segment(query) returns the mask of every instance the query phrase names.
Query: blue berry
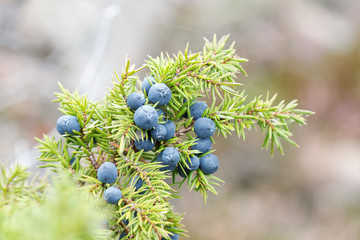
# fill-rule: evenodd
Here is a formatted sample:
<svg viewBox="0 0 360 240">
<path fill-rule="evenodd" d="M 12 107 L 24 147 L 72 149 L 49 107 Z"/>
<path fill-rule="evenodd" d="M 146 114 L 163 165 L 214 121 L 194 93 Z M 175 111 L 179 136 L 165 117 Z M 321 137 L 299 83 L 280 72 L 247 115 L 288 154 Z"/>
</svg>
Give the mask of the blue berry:
<svg viewBox="0 0 360 240">
<path fill-rule="evenodd" d="M 71 158 L 69 162 L 70 166 L 74 163 L 74 162 L 76 158 L 74 157 L 72 159 Z"/>
<path fill-rule="evenodd" d="M 127 98 L 127 105 L 130 109 L 135 110 L 139 108 L 141 106 L 145 104 L 145 98 L 144 94 L 138 92 L 134 92 L 130 94 L 129 95 Z"/>
<path fill-rule="evenodd" d="M 76 157 L 72 157 L 74 158 L 70 159 L 69 164 L 73 169 L 77 169 L 79 166 L 79 162 L 76 161 Z"/>
<path fill-rule="evenodd" d="M 118 176 L 118 172 L 116 167 L 113 163 L 109 162 L 105 162 L 100 166 L 98 170 L 97 175 L 98 180 L 99 180 L 104 183 L 109 183 L 111 184 L 115 182 Z"/>
<path fill-rule="evenodd" d="M 165 139 L 167 131 L 166 132 L 166 127 L 163 125 L 157 124 L 159 125 L 156 125 L 154 129 L 151 130 L 151 137 L 156 140 L 159 141 L 161 141 Z"/>
<path fill-rule="evenodd" d="M 122 240 L 126 238 L 125 237 L 128 235 L 124 232 L 121 232 L 121 233 L 118 240 Z"/>
<path fill-rule="evenodd" d="M 135 190 L 137 190 L 141 188 L 143 184 L 143 180 L 140 178 L 138 177 L 140 176 L 134 176 L 131 180 L 130 182 L 132 186 L 133 184 L 135 188 Z"/>
<path fill-rule="evenodd" d="M 158 122 L 158 116 L 157 112 L 154 107 L 147 105 L 143 105 L 136 110 L 134 114 L 134 120 L 136 125 L 142 129 L 150 129 L 154 127 L 155 127 Z"/>
<path fill-rule="evenodd" d="M 165 163 L 161 164 L 165 166 L 161 168 L 160 169 L 160 170 L 165 172 L 166 171 L 172 172 L 176 167 L 176 165 L 172 165 L 164 164 Z"/>
<path fill-rule="evenodd" d="M 143 150 L 145 151 L 143 152 L 149 151 L 153 149 L 155 145 L 155 141 L 154 141 L 150 139 L 144 139 L 142 140 L 138 140 L 140 141 L 135 140 L 134 145 L 135 143 L 135 148 L 140 151 Z"/>
<path fill-rule="evenodd" d="M 180 176 L 183 178 L 187 177 L 187 176 L 190 172 L 191 171 L 184 166 L 183 168 L 179 165 L 178 164 L 177 170 Z"/>
<path fill-rule="evenodd" d="M 202 171 L 202 172 L 206 174 L 210 174 L 214 173 L 218 170 L 219 166 L 219 161 L 217 157 L 213 154 L 209 154 L 200 158 L 200 167 L 199 167 Z"/>
<path fill-rule="evenodd" d="M 169 238 L 166 239 L 173 240 L 178 240 L 179 239 L 179 235 L 175 233 L 171 232 L 169 234 Z M 171 228 L 170 230 L 177 229 L 175 228 Z"/>
<path fill-rule="evenodd" d="M 200 102 L 195 102 L 190 108 L 190 113 L 194 120 L 196 120 L 200 118 L 203 114 L 207 107 L 208 107 L 206 103 L 202 101 L 198 101 Z"/>
<path fill-rule="evenodd" d="M 155 78 L 151 76 L 147 76 L 149 77 L 145 77 L 142 84 L 142 89 L 143 93 L 145 91 L 148 96 L 149 89 L 152 88 L 150 87 L 156 83 L 156 82 Z"/>
<path fill-rule="evenodd" d="M 193 150 L 197 150 L 201 153 L 204 153 L 210 151 L 212 147 L 212 142 L 210 138 L 199 138 L 195 141 L 195 145 L 191 146 L 191 149 Z"/>
<path fill-rule="evenodd" d="M 180 176 L 184 178 L 192 171 L 198 169 L 199 165 L 200 165 L 200 161 L 198 157 L 196 156 L 192 156 L 194 157 L 190 157 L 190 161 L 187 158 L 186 162 L 188 166 L 189 167 L 183 166 L 182 168 L 179 164 L 177 169 Z M 191 164 L 190 162 L 191 161 Z"/>
<path fill-rule="evenodd" d="M 179 235 L 174 233 L 172 234 L 174 235 L 170 235 L 170 240 L 178 240 L 179 239 Z"/>
<path fill-rule="evenodd" d="M 177 164 L 180 159 L 180 152 L 179 154 L 178 150 L 173 147 L 167 147 L 163 152 L 161 160 L 162 160 L 162 162 L 171 166 L 175 166 Z"/>
<path fill-rule="evenodd" d="M 163 151 L 161 152 L 157 155 L 156 160 L 158 162 L 162 162 L 162 157 Z"/>
<path fill-rule="evenodd" d="M 135 187 L 135 191 L 139 190 L 143 185 L 143 181 L 139 176 L 135 176 L 130 180 L 130 184 L 134 186 Z M 140 194 L 144 194 L 146 192 L 147 188 L 141 192 L 140 193 Z"/>
<path fill-rule="evenodd" d="M 113 186 L 110 187 L 104 191 L 104 195 L 103 196 L 106 202 L 110 204 L 117 204 L 118 202 L 122 197 L 122 195 L 121 190 Z"/>
<path fill-rule="evenodd" d="M 162 161 L 162 156 L 163 152 L 160 152 L 157 157 L 156 160 L 156 162 L 158 162 L 162 165 L 164 166 L 159 169 L 162 171 L 173 171 L 176 167 L 176 165 L 172 165 L 166 164 Z"/>
<path fill-rule="evenodd" d="M 194 124 L 194 130 L 197 136 L 201 138 L 207 138 L 211 137 L 214 133 L 216 129 L 215 123 L 210 119 L 205 117 L 200 117 L 202 118 L 197 119 Z"/>
<path fill-rule="evenodd" d="M 168 140 L 172 138 L 175 134 L 176 126 L 174 122 L 170 120 L 169 120 L 164 124 L 163 125 L 166 129 L 166 135 L 164 139 L 165 140 L 167 141 Z"/>
<path fill-rule="evenodd" d="M 125 207 L 121 214 L 122 215 L 126 214 L 128 211 L 132 211 L 130 208 L 131 207 Z M 126 225 L 130 224 L 129 223 L 129 219 L 126 218 L 121 221 Z M 134 212 L 133 210 L 134 214 L 135 219 L 137 216 L 137 212 L 135 211 Z"/>
<path fill-rule="evenodd" d="M 193 171 L 194 170 L 198 169 L 200 165 L 200 161 L 198 157 L 196 156 L 192 156 L 194 157 L 190 157 L 190 161 L 189 160 L 188 158 L 186 161 L 186 162 L 189 168 L 189 170 Z M 190 162 L 191 161 L 191 164 Z"/>
<path fill-rule="evenodd" d="M 150 136 L 146 137 L 145 133 L 141 133 L 140 131 L 137 131 L 138 140 L 136 139 L 135 138 L 134 144 L 136 149 L 140 151 L 143 150 L 146 152 L 147 151 L 149 151 L 153 149 L 155 145 L 155 141 L 152 138 L 148 137 Z"/>
<path fill-rule="evenodd" d="M 57 121 L 56 128 L 58 132 L 62 135 L 66 133 L 69 134 L 74 134 L 73 130 L 74 131 L 80 132 L 81 128 L 79 123 L 77 117 L 70 115 L 62 115 Z"/>
<path fill-rule="evenodd" d="M 167 104 L 171 99 L 172 94 L 170 89 L 166 84 L 162 83 L 155 83 L 150 89 L 148 94 L 148 98 L 150 102 L 154 104 L 158 102 L 158 106 L 162 106 Z"/>
<path fill-rule="evenodd" d="M 159 120 L 161 120 L 165 117 L 165 113 L 163 109 L 161 108 L 155 108 L 158 114 L 159 118 Z"/>
</svg>

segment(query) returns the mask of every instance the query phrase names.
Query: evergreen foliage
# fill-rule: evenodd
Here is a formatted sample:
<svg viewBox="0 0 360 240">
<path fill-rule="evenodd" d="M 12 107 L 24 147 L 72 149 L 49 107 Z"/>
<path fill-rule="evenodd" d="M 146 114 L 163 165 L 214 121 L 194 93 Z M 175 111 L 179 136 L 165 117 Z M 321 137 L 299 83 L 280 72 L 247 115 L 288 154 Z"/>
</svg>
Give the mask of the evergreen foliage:
<svg viewBox="0 0 360 240">
<path fill-rule="evenodd" d="M 57 176 L 52 178 L 52 182 L 51 187 L 45 179 L 40 179 L 35 176 L 30 183 L 28 181 L 30 174 L 24 166 L 15 165 L 13 168 L 7 171 L 2 166 L 0 202 L 0 239 L 5 240 L 30 240 L 34 239 L 43 240 L 97 240 L 106 239 L 110 232 L 102 226 L 102 215 L 99 215 L 99 209 L 104 207 L 102 201 L 97 202 L 94 198 L 89 197 L 87 189 L 79 189 L 69 175 L 63 172 Z"/>
<path fill-rule="evenodd" d="M 113 85 L 102 101 L 95 102 L 86 95 L 80 95 L 78 91 L 71 93 L 60 84 L 61 93 L 56 93 L 61 112 L 65 115 L 76 116 L 82 130 L 69 134 L 65 133 L 58 139 L 44 135 L 44 139 L 37 139 L 40 144 L 38 148 L 41 154 L 39 160 L 45 164 L 41 167 L 52 167 L 56 173 L 66 172 L 71 175 L 81 189 L 86 188 L 93 198 L 103 200 L 104 191 L 110 187 L 116 187 L 121 191 L 122 197 L 117 204 L 98 209 L 107 219 L 111 233 L 105 236 L 117 239 L 121 236 L 125 239 L 169 239 L 174 233 L 184 235 L 186 231 L 182 228 L 181 220 L 183 216 L 174 212 L 169 200 L 179 197 L 176 191 L 187 182 L 189 189 L 202 193 L 206 202 L 208 191 L 216 194 L 215 186 L 224 182 L 213 175 L 203 173 L 201 168 L 191 171 L 191 159 L 196 156 L 200 158 L 214 153 L 215 149 L 207 146 L 208 152 L 203 152 L 191 147 L 197 144 L 198 139 L 194 133 L 195 120 L 189 108 L 200 98 L 208 103 L 204 112 L 201 108 L 201 115 L 195 117 L 199 120 L 206 117 L 216 128 L 215 134 L 226 137 L 234 132 L 245 141 L 245 131 L 257 127 L 265 134 L 263 148 L 270 149 L 272 155 L 276 148 L 283 154 L 282 140 L 298 146 L 291 138 L 292 134 L 289 129 L 289 124 L 296 122 L 302 125 L 306 124 L 305 117 L 313 112 L 297 109 L 296 99 L 287 104 L 283 101 L 275 105 L 276 96 L 263 98 L 259 96 L 249 101 L 241 84 L 236 81 L 238 73 L 246 74 L 241 64 L 248 60 L 235 55 L 234 43 L 225 48 L 229 35 L 217 40 L 216 35 L 211 42 L 205 39 L 205 45 L 202 52 L 192 53 L 187 46 L 184 51 L 172 56 L 162 53 L 156 58 L 149 57 L 144 66 L 137 68 L 128 61 L 120 74 L 114 72 Z M 157 125 L 172 121 L 175 125 L 175 132 L 173 137 L 157 141 L 152 151 L 137 150 L 134 143 L 151 137 L 150 131 L 144 131 L 134 122 L 134 111 L 128 107 L 127 97 L 134 92 L 141 92 L 147 97 L 152 85 L 161 83 L 171 89 L 171 99 L 165 104 L 147 100 L 145 104 L 163 112 L 165 116 L 159 119 Z M 118 177 L 114 183 L 104 183 L 97 179 L 97 171 L 104 162 L 110 162 L 116 165 Z M 167 166 L 155 159 L 161 159 L 162 152 L 171 146 L 181 154 L 177 167 Z M 145 71 L 146 79 L 151 79 L 151 86 L 140 87 L 138 73 Z M 7 183 L 2 180 L 1 187 L 5 194 Z M 40 191 L 32 197 L 42 199 Z M 140 179 L 142 184 L 137 184 L 132 179 Z M 17 178 L 22 179 L 28 177 L 24 173 Z M 176 178 L 178 172 L 183 178 Z M 2 205 L 7 204 L 2 198 Z"/>
</svg>

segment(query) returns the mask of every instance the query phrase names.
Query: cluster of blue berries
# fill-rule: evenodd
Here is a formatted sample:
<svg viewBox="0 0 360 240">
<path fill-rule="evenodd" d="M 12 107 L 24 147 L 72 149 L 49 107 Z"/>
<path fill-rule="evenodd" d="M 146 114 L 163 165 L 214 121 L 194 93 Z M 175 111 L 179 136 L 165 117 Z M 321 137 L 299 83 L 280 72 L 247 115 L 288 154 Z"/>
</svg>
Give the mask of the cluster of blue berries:
<svg viewBox="0 0 360 240">
<path fill-rule="evenodd" d="M 195 121 L 194 126 L 194 130 L 198 138 L 197 139 L 191 149 L 198 150 L 202 154 L 210 151 L 212 147 L 212 142 L 210 138 L 214 133 L 216 129 L 215 123 L 211 119 L 204 117 L 200 117 Z M 208 174 L 213 174 L 218 170 L 219 166 L 219 161 L 215 154 L 208 154 L 203 156 L 199 159 L 200 163 L 199 167 L 203 173 Z"/>
<path fill-rule="evenodd" d="M 165 83 L 157 83 L 153 77 L 145 77 L 142 88 L 144 93 L 134 92 L 127 97 L 127 106 L 134 111 L 134 123 L 142 130 L 137 132 L 137 139 L 135 141 L 135 148 L 140 151 L 140 150 L 149 151 L 153 149 L 155 145 L 155 141 L 166 141 L 172 138 L 175 134 L 175 123 L 169 120 L 162 124 L 159 124 L 159 119 L 163 119 L 165 113 L 163 109 L 159 107 L 168 104 L 171 99 L 172 94 L 170 89 Z M 145 105 L 146 100 L 145 95 L 146 94 L 150 103 L 157 104 L 157 109 L 150 105 Z"/>
<path fill-rule="evenodd" d="M 62 115 L 57 121 L 56 127 L 58 132 L 62 135 L 67 134 L 73 135 L 82 130 L 79 123 L 77 117 L 70 115 Z M 118 172 L 116 167 L 114 163 L 108 162 L 104 162 L 99 168 L 97 172 L 97 176 L 98 180 L 105 184 L 113 184 L 117 180 L 118 176 Z M 113 204 L 117 204 L 122 197 L 122 193 L 117 187 L 111 186 L 105 190 L 103 196 L 106 202 Z M 131 182 L 134 186 L 136 190 L 140 189 L 143 184 L 143 180 L 136 176 Z M 76 161 L 74 156 L 70 161 L 70 166 Z"/>
<path fill-rule="evenodd" d="M 159 119 L 164 119 L 165 113 L 163 109 L 158 107 L 168 104 L 171 99 L 172 94 L 170 89 L 165 83 L 158 83 L 154 77 L 150 76 L 144 78 L 142 89 L 143 93 L 137 92 L 131 93 L 127 98 L 127 106 L 134 111 L 134 122 L 141 130 L 137 132 L 137 138 L 134 142 L 136 150 L 151 151 L 155 146 L 156 141 L 166 141 L 174 137 L 176 130 L 176 126 L 174 122 L 170 120 L 165 121 L 163 124 L 159 124 Z M 177 171 L 181 177 L 186 177 L 190 171 L 193 171 L 199 168 L 206 174 L 211 174 L 216 172 L 219 166 L 219 159 L 213 154 L 208 154 L 201 157 L 193 156 L 187 159 L 185 168 L 178 164 L 180 157 L 179 151 L 173 147 L 167 147 L 157 155 L 156 160 L 164 166 L 161 170 L 166 171 L 174 171 L 177 165 Z M 194 130 L 197 136 L 195 143 L 192 147 L 193 150 L 197 150 L 200 155 L 209 152 L 212 146 L 212 142 L 210 138 L 214 133 L 216 129 L 215 123 L 210 118 L 202 117 L 205 111 L 208 107 L 206 103 L 202 101 L 194 101 L 190 107 L 190 116 L 195 120 L 194 125 Z M 157 109 L 150 105 L 145 105 L 147 95 L 148 101 L 153 104 L 157 104 Z M 185 118 L 189 116 L 183 114 Z"/>
<path fill-rule="evenodd" d="M 99 168 L 97 172 L 97 179 L 103 183 L 104 184 L 115 184 L 118 177 L 118 172 L 117 168 L 115 164 L 110 162 L 104 162 Z M 122 197 L 122 193 L 120 189 L 115 186 L 109 186 L 104 192 L 103 197 L 106 202 L 110 204 L 117 205 L 120 200 Z M 133 176 L 130 181 L 130 185 L 135 188 L 135 192 L 142 188 L 143 184 L 143 180 L 138 176 Z M 119 235 L 119 240 L 124 239 L 127 235 L 124 231 Z M 124 220 L 121 221 L 126 225 L 130 224 L 129 223 L 129 220 Z M 144 190 L 140 192 L 140 194 L 144 194 L 147 190 L 147 188 L 144 189 Z M 135 212 L 135 217 L 137 217 L 137 212 Z"/>
<path fill-rule="evenodd" d="M 118 172 L 117 168 L 115 164 L 110 162 L 104 162 L 99 168 L 97 172 L 97 179 L 103 183 L 104 184 L 109 183 L 107 184 L 111 184 L 115 183 L 118 177 Z M 105 201 L 109 203 L 110 204 L 118 204 L 118 201 L 122 198 L 122 194 L 120 189 L 114 186 L 111 186 L 105 190 L 103 196 Z M 130 185 L 135 188 L 135 191 L 138 191 L 143 185 L 143 181 L 140 177 L 136 176 L 134 176 L 130 181 Z M 146 192 L 147 188 L 140 192 L 140 194 L 144 194 Z"/>
<path fill-rule="evenodd" d="M 115 164 L 111 162 L 105 162 L 97 169 L 97 179 L 104 184 L 112 184 L 103 192 L 103 197 L 106 202 L 110 204 L 117 205 L 119 201 L 122 197 L 122 193 L 120 189 L 113 184 L 115 183 L 118 178 L 118 172 L 117 168 Z M 62 115 L 57 121 L 56 128 L 60 135 L 64 135 L 66 134 L 73 135 L 81 132 L 81 127 L 77 118 L 77 117 L 70 115 Z M 134 187 L 136 192 L 143 187 L 143 180 L 138 176 L 134 176 L 130 181 L 130 185 Z M 169 139 L 174 135 L 175 131 L 175 123 L 173 129 L 170 127 L 171 123 L 169 124 L 164 124 L 164 128 L 168 130 Z M 145 150 L 147 147 L 148 141 L 137 141 L 136 145 L 144 146 Z M 119 240 L 124 239 L 127 234 L 123 231 L 120 235 Z M 74 156 L 70 161 L 70 166 L 76 161 Z M 174 234 L 170 239 L 178 239 L 178 235 Z M 148 190 L 146 188 L 138 193 L 143 194 Z M 126 226 L 128 224 L 128 220 L 122 220 Z M 159 113 L 165 115 L 160 110 Z M 138 146 L 137 148 L 139 149 L 143 148 Z M 154 147 L 152 146 L 149 150 L 150 150 Z M 159 135 L 159 133 L 155 134 L 155 135 Z M 154 139 L 158 140 L 156 137 Z M 171 136 L 172 130 L 173 132 Z"/>
<path fill-rule="evenodd" d="M 64 115 L 57 119 L 57 121 L 56 128 L 60 135 L 68 134 L 73 135 L 81 131 L 81 127 L 76 116 L 68 115 Z M 71 166 L 75 162 L 76 158 L 74 157 L 70 159 L 69 163 Z"/>
<path fill-rule="evenodd" d="M 176 124 L 172 121 L 168 119 L 164 110 L 166 105 L 171 101 L 172 93 L 170 89 L 166 84 L 156 82 L 155 77 L 144 77 L 142 88 L 142 92 L 134 92 L 128 95 L 126 99 L 127 106 L 134 111 L 134 122 L 138 129 L 136 132 L 137 137 L 134 141 L 134 147 L 139 151 L 152 151 L 155 147 L 157 142 L 167 141 L 174 137 L 176 132 Z M 190 172 L 199 169 L 206 174 L 212 174 L 216 172 L 219 166 L 219 160 L 214 154 L 208 153 L 212 147 L 212 142 L 211 138 L 216 129 L 215 123 L 209 118 L 203 116 L 208 107 L 206 103 L 202 101 L 193 101 L 189 108 L 190 116 L 184 113 L 183 118 L 193 118 L 193 129 L 197 137 L 191 149 L 197 151 L 197 154 L 188 157 L 185 164 L 179 164 L 181 157 L 179 150 L 165 143 L 165 147 L 160 152 L 158 147 L 154 152 L 158 152 L 155 161 L 159 162 L 162 166 L 161 170 L 171 172 L 175 170 L 181 177 L 186 178 Z M 116 185 L 118 174 L 117 166 L 111 162 L 105 162 L 97 169 L 97 179 L 104 184 L 110 184 L 104 192 L 103 197 L 107 203 L 117 205 L 122 196 L 122 192 Z M 76 116 L 64 115 L 57 120 L 56 128 L 61 135 L 67 134 L 70 135 L 81 133 L 82 129 Z M 144 194 L 149 188 L 143 186 L 143 180 L 138 176 L 134 176 L 130 181 L 130 185 L 135 188 L 135 191 L 141 190 L 140 194 Z M 173 234 L 170 239 L 178 239 L 178 234 Z M 75 158 L 70 159 L 70 166 L 75 162 Z M 118 239 L 122 239 L 126 234 L 123 232 Z M 149 104 L 145 104 L 148 100 Z"/>
<path fill-rule="evenodd" d="M 97 172 L 97 179 L 103 183 L 113 184 L 117 179 L 118 177 L 118 173 L 117 168 L 114 163 L 108 162 L 104 162 L 99 168 Z M 106 202 L 110 204 L 117 204 L 118 202 L 122 197 L 122 193 L 120 189 L 114 186 L 111 186 L 105 190 L 103 196 Z"/>
<path fill-rule="evenodd" d="M 200 168 L 203 173 L 208 174 L 213 174 L 218 170 L 219 166 L 219 161 L 215 154 L 208 154 L 204 155 L 199 158 L 197 155 L 201 155 L 210 151 L 212 147 L 212 142 L 210 137 L 213 135 L 216 129 L 215 123 L 211 119 L 204 117 L 199 117 L 194 124 L 194 130 L 197 136 L 195 143 L 192 147 L 192 150 L 196 150 L 200 153 L 194 156 L 193 156 L 186 160 L 186 165 L 188 166 L 183 167 L 178 164 L 177 170 L 180 176 L 184 178 L 192 171 L 196 170 L 196 169 Z M 200 106 L 204 106 L 203 102 Z M 200 116 L 204 113 L 202 112 Z"/>
</svg>

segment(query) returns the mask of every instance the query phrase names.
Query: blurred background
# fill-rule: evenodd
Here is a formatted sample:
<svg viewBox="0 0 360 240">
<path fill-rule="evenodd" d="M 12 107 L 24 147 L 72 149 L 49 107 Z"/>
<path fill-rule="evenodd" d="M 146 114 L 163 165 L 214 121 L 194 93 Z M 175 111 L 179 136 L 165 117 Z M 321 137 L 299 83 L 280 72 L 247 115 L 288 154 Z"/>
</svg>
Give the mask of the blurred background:
<svg viewBox="0 0 360 240">
<path fill-rule="evenodd" d="M 59 92 L 58 81 L 71 91 L 78 87 L 81 93 L 88 93 L 94 99 L 100 99 L 111 85 L 113 70 L 121 71 L 127 55 L 135 65 L 141 66 L 148 55 L 157 56 L 161 51 L 172 53 L 183 50 L 188 41 L 193 52 L 202 51 L 203 37 L 211 38 L 216 33 L 218 37 L 231 33 L 230 41 L 236 41 L 237 54 L 251 61 L 243 65 L 249 76 L 239 76 L 239 81 L 245 84 L 249 96 L 264 95 L 278 93 L 278 100 L 284 99 L 288 101 L 297 98 L 300 103 L 299 108 L 315 111 L 316 115 L 308 117 L 308 126 L 292 125 L 293 139 L 300 144 L 300 149 L 284 143 L 285 155 L 276 154 L 271 158 L 270 153 L 261 149 L 263 135 L 258 131 L 248 132 L 246 143 L 236 137 L 225 139 L 217 137 L 215 147 L 221 163 L 220 170 L 215 174 L 226 182 L 222 187 L 218 187 L 218 196 L 210 195 L 206 206 L 199 193 L 189 192 L 185 186 L 182 191 L 183 199 L 174 201 L 176 211 L 186 214 L 183 222 L 189 231 L 190 239 L 199 240 L 232 239 L 265 240 L 345 240 L 360 239 L 360 1 L 348 0 L 221 0 L 178 1 L 174 0 L 138 0 L 126 1 L 104 0 L 100 1 L 72 0 L 53 1 L 41 0 L 0 0 L 0 162 L 10 164 L 16 161 L 34 165 L 36 156 L 34 137 L 51 132 L 60 113 L 57 109 L 58 105 L 51 102 L 55 97 L 52 92 Z"/>
</svg>

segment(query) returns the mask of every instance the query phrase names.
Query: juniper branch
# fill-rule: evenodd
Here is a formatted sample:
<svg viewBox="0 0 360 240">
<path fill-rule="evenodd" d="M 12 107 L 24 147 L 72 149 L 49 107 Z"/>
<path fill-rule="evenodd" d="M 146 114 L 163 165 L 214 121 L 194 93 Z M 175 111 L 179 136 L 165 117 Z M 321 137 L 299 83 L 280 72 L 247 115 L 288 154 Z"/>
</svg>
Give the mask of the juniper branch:
<svg viewBox="0 0 360 240">
<path fill-rule="evenodd" d="M 201 169 L 193 170 L 180 182 L 176 181 L 175 175 L 180 169 L 184 170 L 191 156 L 198 155 L 200 158 L 214 151 L 201 153 L 193 148 L 196 140 L 190 133 L 194 128 L 194 120 L 191 116 L 190 107 L 199 97 L 206 97 L 211 104 L 202 114 L 216 123 L 217 133 L 226 137 L 234 131 L 245 140 L 245 129 L 260 128 L 265 135 L 263 148 L 271 147 L 271 154 L 276 146 L 283 154 L 280 138 L 296 145 L 290 138 L 292 134 L 287 126 L 294 122 L 306 125 L 305 116 L 311 114 L 311 111 L 296 109 L 297 103 L 293 101 L 286 105 L 282 101 L 277 105 L 273 104 L 275 97 L 264 99 L 257 97 L 248 102 L 244 91 L 239 89 L 242 84 L 237 81 L 237 74 L 247 75 L 241 65 L 247 60 L 236 55 L 233 43 L 226 49 L 227 35 L 218 40 L 215 35 L 212 42 L 205 39 L 205 44 L 202 52 L 191 53 L 186 45 L 185 51 L 172 56 L 162 53 L 156 58 L 149 57 L 145 65 L 137 69 L 127 60 L 121 74 L 114 73 L 113 86 L 102 101 L 95 103 L 89 100 L 86 95 L 80 96 L 77 91 L 71 93 L 60 85 L 62 92 L 57 94 L 60 110 L 65 114 L 76 116 L 82 129 L 79 134 L 65 135 L 65 142 L 44 136 L 44 140 L 39 140 L 41 145 L 39 149 L 42 154 L 40 160 L 50 167 L 56 167 L 56 161 L 77 177 L 77 172 L 83 174 L 79 179 L 84 186 L 89 186 L 89 192 L 96 198 L 100 198 L 109 185 L 99 181 L 96 176 L 100 164 L 109 160 L 115 164 L 119 175 L 114 185 L 122 191 L 122 198 L 115 207 L 114 226 L 114 234 L 123 229 L 129 238 L 142 239 L 156 239 L 167 238 L 170 232 L 182 232 L 180 222 L 182 217 L 171 210 L 169 199 L 177 197 L 173 186 L 181 187 L 186 180 L 190 189 L 200 192 L 206 201 L 208 191 L 216 194 L 215 185 L 220 185 L 222 180 L 212 175 L 205 174 Z M 134 123 L 134 112 L 127 105 L 127 96 L 138 90 L 136 84 L 139 79 L 137 75 L 142 69 L 149 69 L 147 75 L 155 78 L 157 83 L 163 83 L 170 89 L 172 96 L 167 105 L 160 108 L 167 114 L 158 123 L 162 124 L 168 120 L 175 122 L 175 136 L 165 141 L 158 141 L 153 153 L 135 149 L 135 141 L 139 141 L 136 131 L 142 130 Z M 161 168 L 166 167 L 156 162 L 156 156 L 169 146 L 173 146 L 181 155 L 176 169 L 172 171 L 174 185 L 168 185 L 164 180 L 169 177 Z M 79 162 L 79 167 L 70 168 L 68 148 L 74 149 L 73 154 Z M 146 184 L 136 191 L 131 181 L 134 177 L 140 177 Z M 140 215 L 137 219 L 123 212 L 126 207 Z M 128 225 L 121 221 L 125 219 L 131 219 Z M 159 105 L 146 102 L 155 108 Z M 139 193 L 147 187 L 146 194 Z M 183 118 L 186 113 L 188 118 Z"/>
</svg>

